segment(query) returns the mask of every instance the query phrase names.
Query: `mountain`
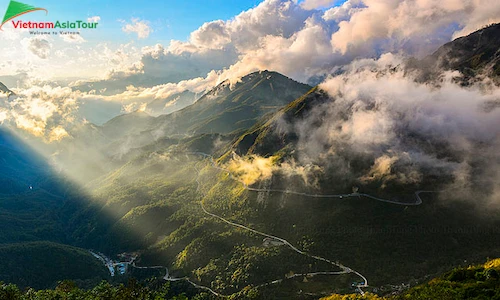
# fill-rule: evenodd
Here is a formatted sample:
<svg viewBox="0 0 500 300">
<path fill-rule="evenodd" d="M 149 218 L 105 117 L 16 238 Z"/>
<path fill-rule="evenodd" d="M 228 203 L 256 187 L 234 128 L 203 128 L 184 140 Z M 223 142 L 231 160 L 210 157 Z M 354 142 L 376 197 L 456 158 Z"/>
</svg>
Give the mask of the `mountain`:
<svg viewBox="0 0 500 300">
<path fill-rule="evenodd" d="M 241 135 L 232 145 L 228 152 L 222 157 L 228 157 L 230 153 L 234 151 L 240 155 L 258 154 L 262 156 L 269 156 L 287 147 L 296 147 L 290 143 L 296 142 L 297 137 L 294 132 L 285 133 L 279 132 L 278 126 L 281 120 L 297 122 L 303 118 L 311 109 L 328 101 L 332 101 L 331 97 L 325 92 L 315 87 L 300 97 L 289 104 L 283 107 L 274 114 L 263 118 L 254 126 Z"/>
<path fill-rule="evenodd" d="M 58 281 L 65 280 L 70 280 L 79 281 L 79 285 L 90 287 L 109 277 L 108 271 L 102 263 L 96 259 L 86 250 L 65 245 L 47 242 L 29 242 L 23 243 L 0 245 L 0 282 L 7 282 L 16 284 L 22 288 L 30 287 L 39 289 L 56 286 Z"/>
<path fill-rule="evenodd" d="M 426 81 L 440 73 L 441 70 L 456 70 L 461 72 L 464 77 L 462 83 L 466 85 L 469 80 L 475 81 L 479 75 L 488 76 L 492 78 L 498 83 L 500 83 L 500 22 L 486 27 L 463 37 L 458 38 L 440 47 L 432 54 L 421 60 L 411 59 L 408 63 L 408 68 L 421 70 L 422 74 L 421 81 Z"/>
<path fill-rule="evenodd" d="M 308 123 L 312 125 L 309 130 L 314 130 L 331 121 L 333 117 L 317 110 L 318 107 L 335 107 L 336 100 L 318 88 L 315 88 L 271 115 L 267 115 L 252 127 L 238 137 L 224 153 L 218 153 L 221 157 L 221 161 L 227 161 L 233 152 L 241 156 L 254 154 L 265 157 L 278 157 L 282 160 L 289 159 L 300 160 L 301 151 L 297 129 L 304 123 Z M 422 83 L 430 83 L 443 70 L 455 70 L 463 73 L 463 79 L 459 82 L 464 85 L 488 76 L 494 80 L 498 79 L 500 64 L 500 24 L 494 24 L 464 37 L 459 38 L 442 46 L 431 55 L 422 60 L 411 59 L 404 65 L 395 67 L 390 71 L 403 70 L 418 70 L 422 72 L 415 81 Z M 429 137 L 408 129 L 403 126 L 401 130 L 394 128 L 401 144 L 398 146 L 410 151 L 420 150 L 424 155 L 444 157 L 448 157 L 449 161 L 455 161 L 460 154 L 449 146 L 445 146 L 445 142 L 436 140 L 430 142 Z M 373 161 L 362 155 L 358 155 L 345 147 L 334 155 L 349 163 L 354 178 L 360 178 L 369 171 Z M 426 182 L 421 182 L 420 189 L 428 185 L 433 186 L 433 182 L 447 182 L 446 176 L 439 178 L 438 174 L 424 176 L 424 180 L 431 179 Z M 341 183 L 337 181 L 337 186 L 347 189 L 349 185 L 362 186 L 360 182 L 355 179 Z M 334 170 L 326 169 L 324 173 L 325 177 L 318 181 L 326 186 L 333 179 L 328 177 Z M 341 120 L 350 119 L 350 108 L 346 106 L 346 111 L 333 116 Z M 367 110 L 377 110 L 375 103 L 367 103 Z M 378 181 L 378 186 L 385 186 Z M 399 189 L 393 185 L 392 190 Z M 313 113 L 318 118 L 312 118 Z M 383 71 L 378 71 L 381 76 Z"/>
<path fill-rule="evenodd" d="M 442 46 L 429 58 L 435 65 L 446 69 L 457 70 L 469 77 L 472 77 L 480 74 L 500 76 L 500 23 L 494 24 L 472 33 L 467 36 L 458 38 Z"/>
<path fill-rule="evenodd" d="M 445 300 L 464 299 L 496 299 L 500 298 L 499 259 L 494 259 L 481 264 L 457 267 L 425 283 L 410 287 L 404 284 L 381 288 L 380 293 L 385 295 L 381 297 L 374 293 L 356 294 L 335 294 L 320 298 L 320 300 L 392 300 L 415 299 L 441 299 Z M 162 285 L 154 280 L 147 282 L 148 287 L 133 281 L 125 285 L 114 286 L 108 283 L 104 282 L 91 289 L 79 289 L 75 284 L 68 281 L 60 282 L 56 288 L 36 291 L 30 290 L 22 292 L 15 285 L 4 285 L 0 287 L 0 295 L 9 295 L 8 299 L 21 300 L 34 294 L 42 295 L 48 299 L 66 299 L 78 295 L 79 299 L 107 299 L 111 300 L 132 299 L 154 299 L 163 298 L 183 300 L 188 299 L 184 293 L 176 297 L 180 291 L 184 291 L 189 287 L 184 287 L 178 291 L 171 291 L 169 284 Z"/>
<path fill-rule="evenodd" d="M 227 82 L 223 82 L 207 93 L 191 105 L 167 115 L 161 115 L 155 118 L 144 112 L 136 112 L 116 117 L 102 125 L 101 129 L 104 135 L 109 138 L 110 146 L 105 151 L 114 154 L 124 154 L 130 149 L 143 147 L 161 138 L 174 136 L 183 137 L 187 135 L 194 136 L 199 134 L 208 133 L 228 134 L 235 131 L 245 130 L 252 126 L 263 116 L 274 112 L 282 106 L 291 102 L 305 93 L 313 87 L 299 83 L 287 77 L 275 72 L 264 71 L 250 74 L 242 78 L 240 82 L 236 83 L 232 86 Z M 182 97 L 187 98 L 193 96 L 185 92 Z"/>
<path fill-rule="evenodd" d="M 252 73 L 244 77 L 232 87 L 228 82 L 223 82 L 203 96 L 194 104 L 172 114 L 158 117 L 155 121 L 155 128 L 161 128 L 166 134 L 185 133 L 192 135 L 203 133 L 219 133 L 224 134 L 250 127 L 261 117 L 268 113 L 271 113 L 299 97 L 312 88 L 308 85 L 299 83 L 276 72 L 263 71 Z"/>
<path fill-rule="evenodd" d="M 101 263 L 84 250 L 66 245 L 74 242 L 66 227 L 68 220 L 72 217 L 70 212 L 74 213 L 86 198 L 74 184 L 56 172 L 51 164 L 21 138 L 12 133 L 8 128 L 1 124 L 0 129 L 0 222 L 2 230 L 0 230 L 0 282 L 10 282 L 15 283 L 22 287 L 46 288 L 55 286 L 58 280 L 69 279 L 77 280 L 89 286 L 95 285 L 101 280 L 107 278 L 107 273 Z"/>
<path fill-rule="evenodd" d="M 145 112 L 140 111 L 136 111 L 131 113 L 122 115 L 114 118 L 102 125 L 102 131 L 104 135 L 111 139 L 117 139 L 122 137 L 125 135 L 133 135 L 139 133 L 145 129 L 150 127 L 156 119 Z"/>
<path fill-rule="evenodd" d="M 0 92 L 7 94 L 8 96 L 13 95 L 14 95 L 16 94 L 9 89 L 2 83 L 0 81 Z"/>
<path fill-rule="evenodd" d="M 163 266 L 173 277 L 182 278 L 236 299 L 316 299 L 333 293 L 353 293 L 352 283 L 361 280 L 355 273 L 325 274 L 338 271 L 340 263 L 366 276 L 370 286 L 365 292 L 395 291 L 404 283 L 421 282 L 432 275 L 441 273 L 465 261 L 477 262 L 500 251 L 498 210 L 478 213 L 474 201 L 444 201 L 440 198 L 455 191 L 422 194 L 418 204 L 415 194 L 417 190 L 439 191 L 442 184 L 448 182 L 443 172 L 425 172 L 422 181 L 386 182 L 376 177 L 369 184 L 360 180 L 374 166 L 376 151 L 356 151 L 340 138 L 332 139 L 341 146 L 335 148 L 301 142 L 302 136 L 313 136 L 325 122 L 350 120 L 352 109 L 319 88 L 301 84 L 275 72 L 264 71 L 249 74 L 236 83 L 223 82 L 192 104 L 171 114 L 155 117 L 140 111 L 116 117 L 101 126 L 87 124 L 77 129 L 65 159 L 67 164 L 79 165 L 74 174 L 88 166 L 96 173 L 75 184 L 62 180 L 60 189 L 35 186 L 26 192 L 27 180 L 21 171 L 25 169 L 43 179 L 65 175 L 31 172 L 29 160 L 6 138 L 0 144 L 9 162 L 1 172 L 6 176 L 14 173 L 21 190 L 7 193 L 0 199 L 1 243 L 22 243 L 43 240 L 99 251 L 111 256 L 124 252 L 138 253 L 137 266 Z M 392 127 L 397 135 L 402 157 L 417 148 L 430 166 L 437 160 L 456 163 L 453 169 L 460 171 L 459 151 L 443 142 L 404 128 Z M 480 285 L 488 273 L 463 275 L 466 284 Z M 495 61 L 495 55 L 485 58 L 477 74 Z M 368 115 L 379 107 L 368 102 L 361 110 Z M 469 56 L 465 51 L 454 68 L 464 67 Z M 316 146 L 316 155 L 302 156 L 307 146 Z M 475 40 L 470 44 L 486 50 L 489 42 Z M 327 135 L 343 128 L 332 125 L 323 131 Z M 472 196 L 462 195 L 465 200 L 482 198 L 475 190 Z M 171 282 L 177 288 L 185 288 L 190 282 Z M 252 180 L 242 182 L 236 179 L 247 173 Z M 3 260 L 9 260 L 8 253 L 19 253 L 8 247 Z M 397 164 L 381 170 L 399 171 Z M 203 289 L 197 299 L 210 298 Z M 337 115 L 327 109 L 338 105 Z M 48 166 L 42 164 L 32 169 L 41 170 Z M 73 150 L 86 157 L 72 156 Z M 495 42 L 495 36 L 482 34 Z M 36 265 L 47 269 L 39 260 Z M 456 42 L 468 44 L 467 39 Z M 206 153 L 213 154 L 213 161 Z"/>
<path fill-rule="evenodd" d="M 340 300 L 349 299 L 354 300 L 358 299 L 373 300 L 392 300 L 415 299 L 441 299 L 445 300 L 464 299 L 496 299 L 500 298 L 500 259 L 492 259 L 483 264 L 472 265 L 457 267 L 437 277 L 430 280 L 425 283 L 414 286 L 408 289 L 408 285 L 395 286 L 393 292 L 389 294 L 389 289 L 379 291 L 388 295 L 380 297 L 372 293 L 368 293 L 364 295 L 357 294 L 345 295 L 337 294 L 322 298 L 319 300 Z"/>
<path fill-rule="evenodd" d="M 82 99 L 79 103 L 78 111 L 76 112 L 80 120 L 81 119 L 85 119 L 90 122 L 97 125 L 101 125 L 115 117 L 123 114 L 122 107 L 123 109 L 123 104 L 119 102 L 114 101 L 96 100 L 90 100 Z"/>
<path fill-rule="evenodd" d="M 76 193 L 73 185 L 68 181 L 60 176 L 47 161 L 22 140 L 0 126 L 0 220 L 2 227 L 0 234 L 0 244 L 18 242 L 46 240 L 63 243 L 67 241 L 67 236 L 63 231 L 61 222 L 65 217 L 58 215 L 57 211 L 66 205 Z"/>
<path fill-rule="evenodd" d="M 164 99 L 156 99 L 149 103 L 147 105 L 146 111 L 152 115 L 159 116 L 157 115 L 169 114 L 173 112 L 177 111 L 194 103 L 199 97 L 194 93 L 190 91 L 186 90 L 186 91 L 179 93 L 174 94 Z"/>
</svg>

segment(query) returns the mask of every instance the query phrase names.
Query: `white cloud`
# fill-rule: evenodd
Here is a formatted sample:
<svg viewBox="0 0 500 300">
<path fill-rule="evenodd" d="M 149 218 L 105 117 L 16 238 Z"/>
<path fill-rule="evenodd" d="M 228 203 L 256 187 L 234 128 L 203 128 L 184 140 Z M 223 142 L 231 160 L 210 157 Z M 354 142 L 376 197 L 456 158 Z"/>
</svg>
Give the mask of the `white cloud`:
<svg viewBox="0 0 500 300">
<path fill-rule="evenodd" d="M 7 26 L 0 38 L 0 44 L 3 60 L 0 70 L 0 75 L 26 73 L 36 77 L 63 76 L 76 69 L 86 77 L 106 78 L 123 91 L 125 86 L 130 85 L 149 87 L 169 82 L 173 83 L 203 76 L 213 70 L 222 72 L 229 78 L 235 78 L 255 70 L 272 69 L 299 80 L 304 81 L 313 76 L 328 74 L 334 66 L 346 64 L 355 58 L 376 57 L 385 52 L 393 52 L 422 55 L 427 54 L 454 37 L 466 34 L 494 21 L 500 21 L 500 5 L 487 0 L 440 0 L 349 0 L 340 6 L 323 11 L 304 9 L 309 5 L 329 5 L 330 0 L 309 0 L 304 2 L 288 0 L 265 0 L 256 7 L 243 12 L 228 21 L 218 20 L 206 23 L 191 33 L 187 41 L 171 41 L 169 45 L 149 46 L 142 51 L 132 45 L 125 47 L 108 42 L 87 42 L 74 52 L 67 48 L 66 42 L 82 43 L 81 38 L 69 37 L 54 40 L 30 36 L 25 30 L 10 30 Z M 123 30 L 128 33 L 134 33 L 140 38 L 147 38 L 152 31 L 148 21 L 133 18 L 128 24 L 123 24 Z M 59 60 L 50 60 L 50 64 L 38 59 L 49 57 L 53 51 Z M 27 38 L 22 47 L 27 53 L 19 54 L 19 43 Z M 88 21 L 100 21 L 100 16 L 90 16 Z M 33 38 L 46 41 L 27 43 Z"/>
<path fill-rule="evenodd" d="M 49 142 L 56 141 L 68 136 L 67 130 L 76 125 L 75 120 L 75 113 L 78 107 L 77 99 L 80 93 L 71 91 L 71 88 L 53 87 L 46 85 L 44 86 L 33 86 L 28 89 L 17 91 L 17 95 L 9 100 L 0 102 L 0 113 L 2 122 L 20 129 Z"/>
<path fill-rule="evenodd" d="M 498 103 L 500 88 L 485 89 L 481 84 L 464 88 L 452 82 L 452 76 L 444 76 L 438 86 L 416 82 L 406 74 L 400 64 L 403 58 L 385 53 L 379 60 L 366 59 L 350 64 L 341 75 L 329 78 L 319 87 L 328 92 L 332 99 L 317 105 L 303 119 L 291 124 L 283 119 L 282 129 L 298 134 L 297 156 L 302 164 L 312 163 L 336 168 L 342 177 L 353 177 L 365 182 L 377 180 L 384 182 L 395 181 L 402 184 L 414 184 L 434 176 L 443 178 L 442 182 L 462 196 L 467 195 L 472 181 L 476 187 L 483 186 L 489 200 L 496 180 L 489 175 L 496 174 L 499 167 L 500 109 L 485 110 L 487 103 Z M 371 162 L 365 165 L 365 173 L 360 173 L 359 167 L 351 168 L 348 163 L 353 160 Z"/>
<path fill-rule="evenodd" d="M 202 93 L 207 91 L 216 85 L 221 82 L 220 74 L 212 70 L 206 77 L 200 77 L 181 81 L 177 83 L 170 83 L 159 85 L 149 88 L 143 88 L 132 86 L 128 86 L 125 92 L 110 96 L 101 96 L 101 98 L 107 101 L 136 102 L 136 104 L 150 101 L 156 99 L 164 99 L 187 90 L 196 93 Z M 87 96 L 95 98 L 97 96 Z"/>
<path fill-rule="evenodd" d="M 214 49 L 220 49 L 227 45 L 231 42 L 231 38 L 230 33 L 226 27 L 225 22 L 221 20 L 217 20 L 212 22 L 204 23 L 200 28 L 190 34 L 190 41 L 193 45 L 205 48 Z"/>
<path fill-rule="evenodd" d="M 254 8 L 243 12 L 228 21 L 218 20 L 206 23 L 191 33 L 188 42 L 172 41 L 168 47 L 157 45 L 144 52 L 140 70 L 146 77 L 161 68 L 166 81 L 173 82 L 203 75 L 212 69 L 222 71 L 222 76 L 234 81 L 252 71 L 268 69 L 277 71 L 298 80 L 305 81 L 311 77 L 330 73 L 335 66 L 346 64 L 356 58 L 369 57 L 376 57 L 384 52 L 396 52 L 411 55 L 420 55 L 427 54 L 451 39 L 455 35 L 468 31 L 470 27 L 475 29 L 491 22 L 500 12 L 500 5 L 487 6 L 487 0 L 464 1 L 448 0 L 442 1 L 392 0 L 388 1 L 376 0 L 350 0 L 338 7 L 334 7 L 323 12 L 311 8 L 331 5 L 333 1 L 323 0 L 306 1 L 300 4 L 290 0 L 266 0 Z M 184 74 L 180 74 L 178 70 L 184 70 Z"/>
<path fill-rule="evenodd" d="M 305 9 L 309 10 L 321 8 L 328 7 L 335 3 L 337 1 L 335 0 L 305 0 L 301 3 L 301 7 L 302 7 Z"/>
<path fill-rule="evenodd" d="M 332 72 L 337 66 L 347 64 L 357 58 L 376 57 L 385 52 L 394 52 L 411 55 L 427 54 L 451 39 L 453 33 L 462 28 L 455 24 L 468 24 L 469 20 L 479 20 L 478 16 L 491 13 L 479 8 L 483 0 L 464 3 L 453 0 L 438 1 L 430 0 L 426 1 L 408 0 L 401 1 L 361 0 L 350 0 L 339 6 L 323 11 L 303 9 L 307 2 L 300 4 L 290 0 L 266 0 L 254 8 L 243 12 L 228 21 L 217 20 L 205 23 L 190 34 L 188 41 L 171 41 L 168 46 L 159 44 L 141 49 L 142 57 L 132 65 L 127 62 L 125 52 L 108 53 L 109 61 L 117 64 L 103 82 L 91 84 L 98 90 L 105 88 L 108 94 L 113 91 L 119 94 L 132 92 L 125 90 L 130 84 L 140 90 L 133 93 L 142 98 L 155 98 L 172 90 L 183 90 L 178 88 L 191 80 L 197 82 L 206 74 L 217 74 L 217 79 L 211 75 L 201 80 L 208 85 L 227 79 L 234 83 L 250 72 L 267 69 L 277 71 L 300 81 L 306 81 L 312 77 L 320 77 Z M 323 5 L 327 2 L 314 2 Z M 490 9 L 496 11 L 496 5 Z"/>
<path fill-rule="evenodd" d="M 469 0 L 465 1 L 451 0 L 430 0 L 426 1 L 408 0 L 401 1 L 397 0 L 363 0 L 363 8 L 353 11 L 349 19 L 339 23 L 339 30 L 332 34 L 332 45 L 343 53 L 368 48 L 383 47 L 387 50 L 405 49 L 408 43 L 425 45 L 431 42 L 435 44 L 434 38 L 438 38 L 437 43 L 446 42 L 439 35 L 444 33 L 446 38 L 457 37 L 478 29 L 487 24 L 500 21 L 500 2 L 493 3 L 488 0 Z"/>
<path fill-rule="evenodd" d="M 101 20 L 100 16 L 93 16 L 88 18 L 87 17 L 87 22 L 92 23 L 97 23 Z"/>
<path fill-rule="evenodd" d="M 37 38 L 27 38 L 23 39 L 22 43 L 23 43 L 28 51 L 33 54 L 42 59 L 47 59 L 50 54 L 52 47 L 51 43 L 47 40 L 42 38 L 35 37 Z"/>
<path fill-rule="evenodd" d="M 136 33 L 139 39 L 145 39 L 149 36 L 152 31 L 148 21 L 144 20 L 141 20 L 137 18 L 131 18 L 131 23 L 125 24 L 122 28 L 123 31 L 127 33 Z"/>
<path fill-rule="evenodd" d="M 61 39 L 66 42 L 69 43 L 76 44 L 80 44 L 86 42 L 84 38 L 79 34 L 69 34 L 65 35 L 60 35 Z"/>
</svg>

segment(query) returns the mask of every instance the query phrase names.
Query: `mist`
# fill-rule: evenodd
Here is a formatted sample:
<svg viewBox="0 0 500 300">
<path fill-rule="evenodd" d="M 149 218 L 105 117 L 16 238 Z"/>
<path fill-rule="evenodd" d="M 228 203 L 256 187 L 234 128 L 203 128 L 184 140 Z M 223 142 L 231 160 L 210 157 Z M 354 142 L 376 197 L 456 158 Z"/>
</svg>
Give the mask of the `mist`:
<svg viewBox="0 0 500 300">
<path fill-rule="evenodd" d="M 443 71 L 435 80 L 424 83 L 419 82 L 417 72 L 407 73 L 405 65 L 406 58 L 391 54 L 384 54 L 378 59 L 366 59 L 354 61 L 340 70 L 341 75 L 328 77 L 319 87 L 327 96 L 320 105 L 316 105 L 301 118 L 291 118 L 283 117 L 276 122 L 273 133 L 279 136 L 297 135 L 295 152 L 272 165 L 260 164 L 261 158 L 253 157 L 254 165 L 241 164 L 242 169 L 253 170 L 242 176 L 253 177 L 260 174 L 260 180 L 270 179 L 269 171 L 263 169 L 266 165 L 275 174 L 291 174 L 302 167 L 303 184 L 312 186 L 311 182 L 327 187 L 336 186 L 345 192 L 350 186 L 357 186 L 393 197 L 398 196 L 396 191 L 409 194 L 421 189 L 431 189 L 439 192 L 443 199 L 458 199 L 475 201 L 482 205 L 499 205 L 500 135 L 500 88 L 486 79 L 469 86 L 463 86 L 457 83 L 460 72 Z"/>
</svg>

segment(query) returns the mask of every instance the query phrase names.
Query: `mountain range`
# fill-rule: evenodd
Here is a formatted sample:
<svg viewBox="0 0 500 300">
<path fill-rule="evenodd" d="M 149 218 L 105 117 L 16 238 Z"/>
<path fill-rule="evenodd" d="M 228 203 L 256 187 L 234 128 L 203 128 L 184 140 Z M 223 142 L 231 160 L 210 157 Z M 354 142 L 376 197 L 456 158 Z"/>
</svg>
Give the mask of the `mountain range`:
<svg viewBox="0 0 500 300">
<path fill-rule="evenodd" d="M 368 151 L 356 151 L 342 144 L 336 148 L 320 148 L 317 155 L 304 156 L 303 148 L 314 145 L 303 143 L 303 136 L 312 135 L 327 122 L 349 120 L 347 110 L 331 115 L 326 107 L 336 106 L 341 96 L 333 96 L 320 86 L 312 87 L 272 71 L 250 73 L 235 83 L 224 81 L 200 97 L 189 91 L 150 103 L 145 110 L 121 115 L 99 125 L 86 123 L 71 129 L 71 138 L 59 142 L 50 163 L 7 130 L 0 130 L 0 220 L 3 229 L 0 235 L 0 255 L 3 261 L 15 262 L 0 268 L 0 280 L 15 283 L 23 287 L 50 288 L 66 276 L 89 286 L 101 279 L 109 279 L 105 268 L 84 249 L 93 249 L 114 257 L 123 252 L 138 254 L 136 266 L 165 266 L 174 278 L 188 278 L 193 283 L 235 298 L 284 299 L 316 299 L 334 293 L 350 293 L 362 285 L 354 271 L 330 277 L 323 272 L 339 272 L 339 264 L 361 273 L 369 279 L 367 291 L 397 292 L 402 282 L 414 285 L 464 262 L 477 262 L 496 255 L 500 249 L 497 233 L 500 220 L 494 210 L 478 214 L 473 201 L 445 202 L 438 193 L 415 194 L 415 191 L 435 191 L 452 180 L 443 173 L 425 173 L 421 181 L 386 181 L 371 174 L 373 180 L 361 180 L 365 174 L 386 168 L 373 168 L 375 157 Z M 443 70 L 457 70 L 463 76 L 457 82 L 466 88 L 489 77 L 494 83 L 499 77 L 500 24 L 495 24 L 444 45 L 428 57 L 408 60 L 405 65 L 391 67 L 387 72 L 420 73 L 411 82 L 433 85 Z M 403 152 L 419 149 L 424 156 L 456 163 L 464 151 L 406 128 L 395 130 Z M 212 295 L 180 281 L 170 283 L 196 299 L 209 299 Z M 368 115 L 378 109 L 377 104 L 370 103 L 364 110 Z M 485 143 L 467 146 L 484 150 Z M 318 160 L 330 162 L 320 166 L 312 164 Z M 401 166 L 392 165 L 388 171 L 398 171 Z M 34 258 L 28 263 L 19 259 L 26 256 Z M 42 280 L 32 274 L 49 274 Z M 148 110 L 167 114 L 150 115 Z M 54 268 L 64 268 L 58 276 Z M 10 92 L 2 83 L 0 90 Z"/>
</svg>

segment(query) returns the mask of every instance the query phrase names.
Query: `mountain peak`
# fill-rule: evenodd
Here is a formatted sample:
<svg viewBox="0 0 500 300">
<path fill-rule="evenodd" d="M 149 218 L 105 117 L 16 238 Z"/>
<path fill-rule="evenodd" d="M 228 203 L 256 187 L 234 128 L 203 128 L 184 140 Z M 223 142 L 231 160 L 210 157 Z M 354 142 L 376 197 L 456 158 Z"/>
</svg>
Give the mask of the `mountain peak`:
<svg viewBox="0 0 500 300">
<path fill-rule="evenodd" d="M 264 70 L 260 70 L 262 71 L 257 71 L 246 75 L 241 78 L 241 82 L 245 82 L 245 81 L 257 78 L 271 80 L 282 80 L 280 79 L 290 80 L 294 81 L 294 80 L 280 73 L 274 71 Z"/>
<path fill-rule="evenodd" d="M 223 133 L 229 133 L 235 130 L 241 130 L 251 127 L 257 119 L 268 113 L 274 112 L 284 105 L 286 105 L 301 96 L 313 87 L 297 82 L 279 73 L 266 70 L 254 72 L 242 77 L 240 81 L 230 86 L 226 81 L 218 85 L 199 99 L 194 104 L 172 114 L 162 117 L 158 121 L 163 124 L 163 128 L 170 128 L 171 132 L 208 133 L 214 132 Z"/>
<path fill-rule="evenodd" d="M 11 95 L 15 95 L 15 93 L 8 88 L 1 82 L 0 83 L 0 92 L 7 94 L 9 96 Z"/>
<path fill-rule="evenodd" d="M 422 60 L 411 59 L 409 65 L 410 69 L 419 69 L 423 72 L 422 76 L 423 80 L 434 77 L 436 72 L 438 73 L 442 70 L 459 70 L 464 76 L 462 84 L 468 84 L 470 80 L 474 81 L 477 75 L 484 75 L 489 76 L 495 80 L 500 80 L 500 51 L 498 51 L 498 45 L 500 45 L 500 23 L 496 23 L 483 28 L 468 35 L 456 39 L 442 46 L 433 53 Z"/>
</svg>

